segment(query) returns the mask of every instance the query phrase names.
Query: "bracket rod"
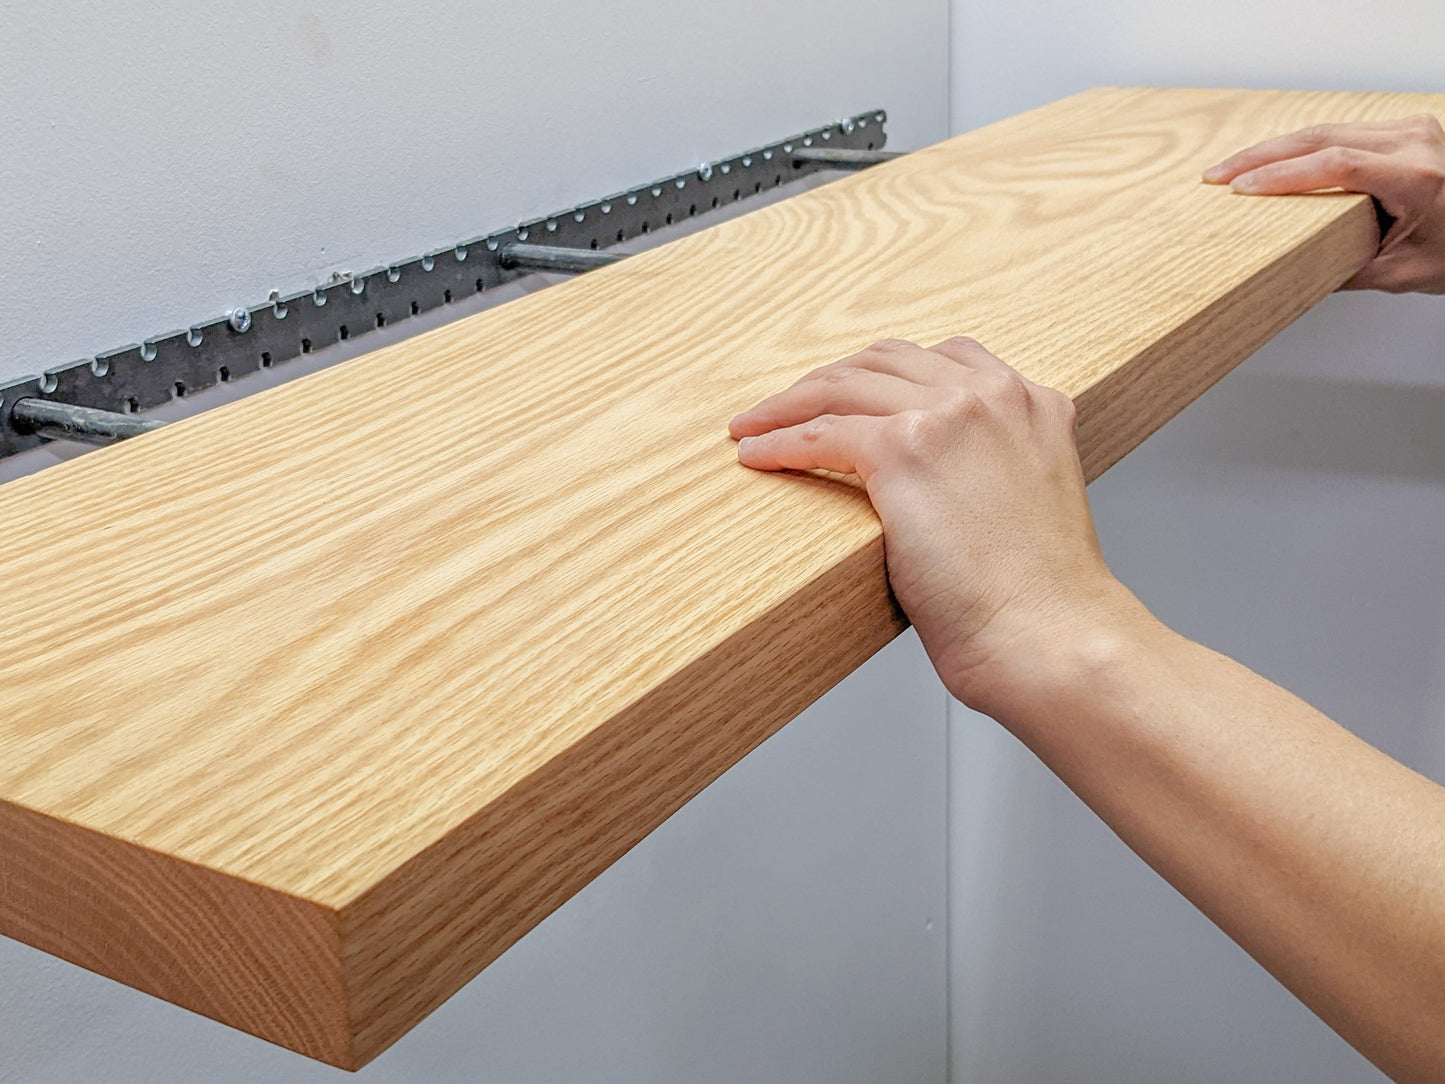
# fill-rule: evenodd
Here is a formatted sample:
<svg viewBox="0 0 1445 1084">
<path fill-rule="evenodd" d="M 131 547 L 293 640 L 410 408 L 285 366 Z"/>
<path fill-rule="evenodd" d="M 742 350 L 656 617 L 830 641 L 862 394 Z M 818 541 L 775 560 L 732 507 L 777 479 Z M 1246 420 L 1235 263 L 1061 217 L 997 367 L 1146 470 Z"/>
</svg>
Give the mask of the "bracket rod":
<svg viewBox="0 0 1445 1084">
<path fill-rule="evenodd" d="M 621 254 L 566 247 L 512 242 L 502 245 L 499 251 L 502 266 L 511 269 L 580 273 L 619 262 L 627 257 Z"/>
<path fill-rule="evenodd" d="M 51 440 L 64 439 L 99 445 L 108 444 L 160 428 L 165 424 L 158 420 L 141 418 L 126 414 L 57 401 L 26 397 L 15 401 L 10 414 L 11 423 L 18 431 Z"/>
<path fill-rule="evenodd" d="M 831 169 L 859 169 L 883 159 L 870 153 L 886 143 L 886 113 L 875 109 L 582 204 L 365 272 L 335 272 L 329 281 L 287 295 L 275 290 L 266 302 L 231 309 L 222 316 L 30 375 L 0 382 L 0 459 L 36 447 L 56 435 L 106 441 L 143 430 L 131 416 L 181 396 L 273 366 L 334 342 L 347 340 L 539 271 L 582 272 L 616 261 L 607 248 L 745 200 L 806 176 Z M 33 406 L 17 412 L 14 405 L 26 399 L 97 410 L 128 421 L 54 422 L 50 420 L 25 421 Z"/>
<path fill-rule="evenodd" d="M 883 163 L 903 156 L 903 152 L 824 147 L 801 147 L 792 152 L 792 160 L 798 164 L 812 164 L 834 169 L 859 170 Z"/>
</svg>

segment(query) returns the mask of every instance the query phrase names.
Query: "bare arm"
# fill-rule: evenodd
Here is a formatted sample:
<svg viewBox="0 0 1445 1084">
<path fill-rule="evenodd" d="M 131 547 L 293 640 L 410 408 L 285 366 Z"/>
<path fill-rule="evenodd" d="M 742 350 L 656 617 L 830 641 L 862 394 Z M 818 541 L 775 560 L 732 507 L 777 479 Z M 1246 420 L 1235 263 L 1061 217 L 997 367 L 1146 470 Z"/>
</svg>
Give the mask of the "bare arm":
<svg viewBox="0 0 1445 1084">
<path fill-rule="evenodd" d="M 1380 753 L 1297 698 L 1238 664 L 1171 632 L 1150 617 L 1122 614 L 1117 621 L 1081 629 L 1071 647 L 1042 664 L 1047 680 L 1016 680 L 996 715 L 1104 819 L 1124 841 L 1342 1036 L 1391 1076 L 1401 1080 L 1445 1080 L 1445 790 Z"/>
<path fill-rule="evenodd" d="M 812 374 L 732 421 L 742 463 L 762 470 L 821 468 L 859 474 L 883 522 L 890 580 L 948 689 L 1016 734 L 1150 864 L 1368 1058 L 1399 1079 L 1445 1080 L 1445 791 L 1378 752 L 1279 687 L 1165 628 L 1108 572 L 1096 541 L 1074 444 L 1072 404 L 1061 394 L 1031 384 L 970 339 L 925 348 L 885 342 Z"/>
</svg>

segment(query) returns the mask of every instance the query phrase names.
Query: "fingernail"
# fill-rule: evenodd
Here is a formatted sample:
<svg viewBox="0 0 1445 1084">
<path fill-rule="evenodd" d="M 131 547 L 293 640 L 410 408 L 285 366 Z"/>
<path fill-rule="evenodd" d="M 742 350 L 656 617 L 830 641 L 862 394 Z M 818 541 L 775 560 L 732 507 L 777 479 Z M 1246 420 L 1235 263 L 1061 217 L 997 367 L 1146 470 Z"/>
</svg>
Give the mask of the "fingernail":
<svg viewBox="0 0 1445 1084">
<path fill-rule="evenodd" d="M 1222 162 L 1211 166 L 1204 170 L 1201 175 L 1203 180 L 1208 183 L 1219 183 L 1223 181 L 1225 174 Z"/>
<path fill-rule="evenodd" d="M 750 449 L 754 440 L 754 437 L 743 437 L 738 440 L 738 450 L 740 454 Z"/>
<path fill-rule="evenodd" d="M 1233 191 L 1246 194 L 1257 192 L 1260 188 L 1259 179 L 1250 174 L 1245 174 L 1234 179 L 1231 185 Z"/>
</svg>

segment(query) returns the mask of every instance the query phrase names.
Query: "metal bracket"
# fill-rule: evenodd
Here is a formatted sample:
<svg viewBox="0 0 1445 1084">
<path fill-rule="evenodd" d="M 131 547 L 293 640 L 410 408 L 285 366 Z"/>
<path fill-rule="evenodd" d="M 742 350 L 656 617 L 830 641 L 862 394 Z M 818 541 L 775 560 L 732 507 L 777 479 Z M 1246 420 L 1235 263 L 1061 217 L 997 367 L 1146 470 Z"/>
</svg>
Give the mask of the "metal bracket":
<svg viewBox="0 0 1445 1084">
<path fill-rule="evenodd" d="M 707 213 L 824 169 L 858 169 L 882 160 L 886 113 L 870 111 L 622 192 L 407 260 L 350 276 L 338 276 L 312 290 L 280 296 L 209 321 L 0 385 L 0 459 L 37 446 L 47 439 L 63 437 L 105 442 L 154 425 L 126 427 L 111 419 L 73 412 L 47 422 L 43 402 L 130 415 L 182 396 L 281 363 L 339 340 L 347 340 L 540 270 L 580 272 L 626 257 L 604 251 L 613 245 Z M 818 154 L 835 150 L 859 153 Z"/>
</svg>

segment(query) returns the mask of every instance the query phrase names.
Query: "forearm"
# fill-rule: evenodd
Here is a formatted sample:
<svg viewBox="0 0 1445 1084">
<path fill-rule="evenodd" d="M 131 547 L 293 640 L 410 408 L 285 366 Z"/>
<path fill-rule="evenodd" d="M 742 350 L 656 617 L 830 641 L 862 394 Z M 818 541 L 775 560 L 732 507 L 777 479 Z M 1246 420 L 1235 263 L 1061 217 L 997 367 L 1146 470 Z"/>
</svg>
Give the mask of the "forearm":
<svg viewBox="0 0 1445 1084">
<path fill-rule="evenodd" d="M 1052 638 L 988 708 L 1074 790 L 1139 854 L 1319 1015 L 1387 1072 L 1402 1079 L 1445 1079 L 1445 790 L 1388 758 L 1279 687 L 1212 651 L 1175 635 L 1134 604 L 1122 604 L 1111 620 L 1092 619 L 1084 632 Z"/>
</svg>

